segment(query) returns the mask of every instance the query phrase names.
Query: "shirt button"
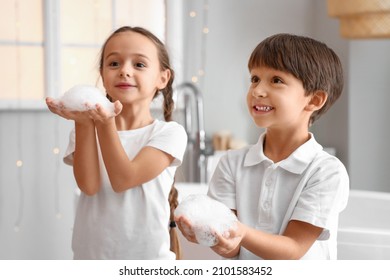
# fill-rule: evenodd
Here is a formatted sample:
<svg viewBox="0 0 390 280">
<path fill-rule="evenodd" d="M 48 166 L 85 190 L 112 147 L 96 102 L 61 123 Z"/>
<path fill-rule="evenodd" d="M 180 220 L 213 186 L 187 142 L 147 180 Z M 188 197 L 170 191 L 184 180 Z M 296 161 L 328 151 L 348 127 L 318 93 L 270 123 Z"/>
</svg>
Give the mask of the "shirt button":
<svg viewBox="0 0 390 280">
<path fill-rule="evenodd" d="M 264 205 L 264 209 L 269 209 L 270 205 L 270 203 L 269 202 L 265 202 Z"/>
<path fill-rule="evenodd" d="M 272 185 L 272 180 L 267 180 L 265 184 L 265 185 L 269 187 L 270 186 Z"/>
</svg>

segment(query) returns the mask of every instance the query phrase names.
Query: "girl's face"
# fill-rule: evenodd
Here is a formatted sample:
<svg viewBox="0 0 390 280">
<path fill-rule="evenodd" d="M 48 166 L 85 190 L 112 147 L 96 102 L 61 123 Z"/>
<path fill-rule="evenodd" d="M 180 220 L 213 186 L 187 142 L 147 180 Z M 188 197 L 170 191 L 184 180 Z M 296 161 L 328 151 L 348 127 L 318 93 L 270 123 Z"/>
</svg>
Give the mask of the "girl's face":
<svg viewBox="0 0 390 280">
<path fill-rule="evenodd" d="M 247 96 L 247 104 L 250 113 L 257 126 L 265 128 L 292 129 L 297 129 L 304 125 L 307 129 L 309 119 L 311 112 L 305 109 L 310 101 L 311 96 L 305 96 L 305 91 L 302 82 L 291 74 L 266 67 L 261 66 L 250 70 L 251 80 L 251 84 Z"/>
<path fill-rule="evenodd" d="M 149 105 L 157 90 L 163 89 L 169 80 L 170 74 L 170 70 L 161 70 L 156 46 L 150 39 L 141 34 L 130 31 L 119 33 L 113 36 L 107 43 L 104 50 L 103 65 L 101 72 L 104 87 L 114 101 L 119 100 L 123 104 L 134 104 L 137 102 L 144 102 Z"/>
</svg>

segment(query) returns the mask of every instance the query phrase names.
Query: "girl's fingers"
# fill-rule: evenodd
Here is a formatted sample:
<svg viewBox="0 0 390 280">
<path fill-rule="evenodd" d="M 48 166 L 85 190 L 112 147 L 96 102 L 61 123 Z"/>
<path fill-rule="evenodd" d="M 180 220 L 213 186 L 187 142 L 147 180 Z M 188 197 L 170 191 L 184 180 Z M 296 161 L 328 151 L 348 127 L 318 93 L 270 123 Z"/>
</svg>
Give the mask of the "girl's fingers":
<svg viewBox="0 0 390 280">
<path fill-rule="evenodd" d="M 114 106 L 114 111 L 115 115 L 118 115 L 122 110 L 123 106 L 120 101 L 116 100 L 118 101 L 115 101 Z"/>
</svg>

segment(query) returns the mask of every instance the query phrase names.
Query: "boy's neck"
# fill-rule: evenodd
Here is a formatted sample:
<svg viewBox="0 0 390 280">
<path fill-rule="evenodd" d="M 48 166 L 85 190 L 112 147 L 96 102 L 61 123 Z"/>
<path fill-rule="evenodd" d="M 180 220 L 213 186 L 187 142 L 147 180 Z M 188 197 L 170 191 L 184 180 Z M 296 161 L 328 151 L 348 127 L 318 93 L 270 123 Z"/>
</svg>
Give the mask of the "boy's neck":
<svg viewBox="0 0 390 280">
<path fill-rule="evenodd" d="M 275 163 L 279 162 L 287 158 L 299 147 L 310 139 L 310 135 L 308 131 L 304 131 L 300 132 L 296 131 L 284 132 L 269 130 L 267 130 L 264 140 L 263 147 L 264 154 Z"/>
</svg>

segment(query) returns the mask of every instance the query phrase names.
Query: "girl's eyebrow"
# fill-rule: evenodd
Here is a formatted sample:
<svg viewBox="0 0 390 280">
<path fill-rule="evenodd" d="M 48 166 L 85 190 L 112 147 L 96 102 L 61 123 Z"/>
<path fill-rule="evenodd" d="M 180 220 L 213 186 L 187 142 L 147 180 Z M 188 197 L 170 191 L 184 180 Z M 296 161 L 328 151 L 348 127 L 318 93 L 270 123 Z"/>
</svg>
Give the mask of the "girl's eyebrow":
<svg viewBox="0 0 390 280">
<path fill-rule="evenodd" d="M 140 53 L 135 53 L 130 56 L 145 58 L 143 59 L 150 60 L 148 56 L 144 54 Z M 120 55 L 120 53 L 118 52 L 112 52 L 108 54 L 106 54 L 108 55 L 104 58 L 107 59 L 112 56 Z"/>
</svg>

